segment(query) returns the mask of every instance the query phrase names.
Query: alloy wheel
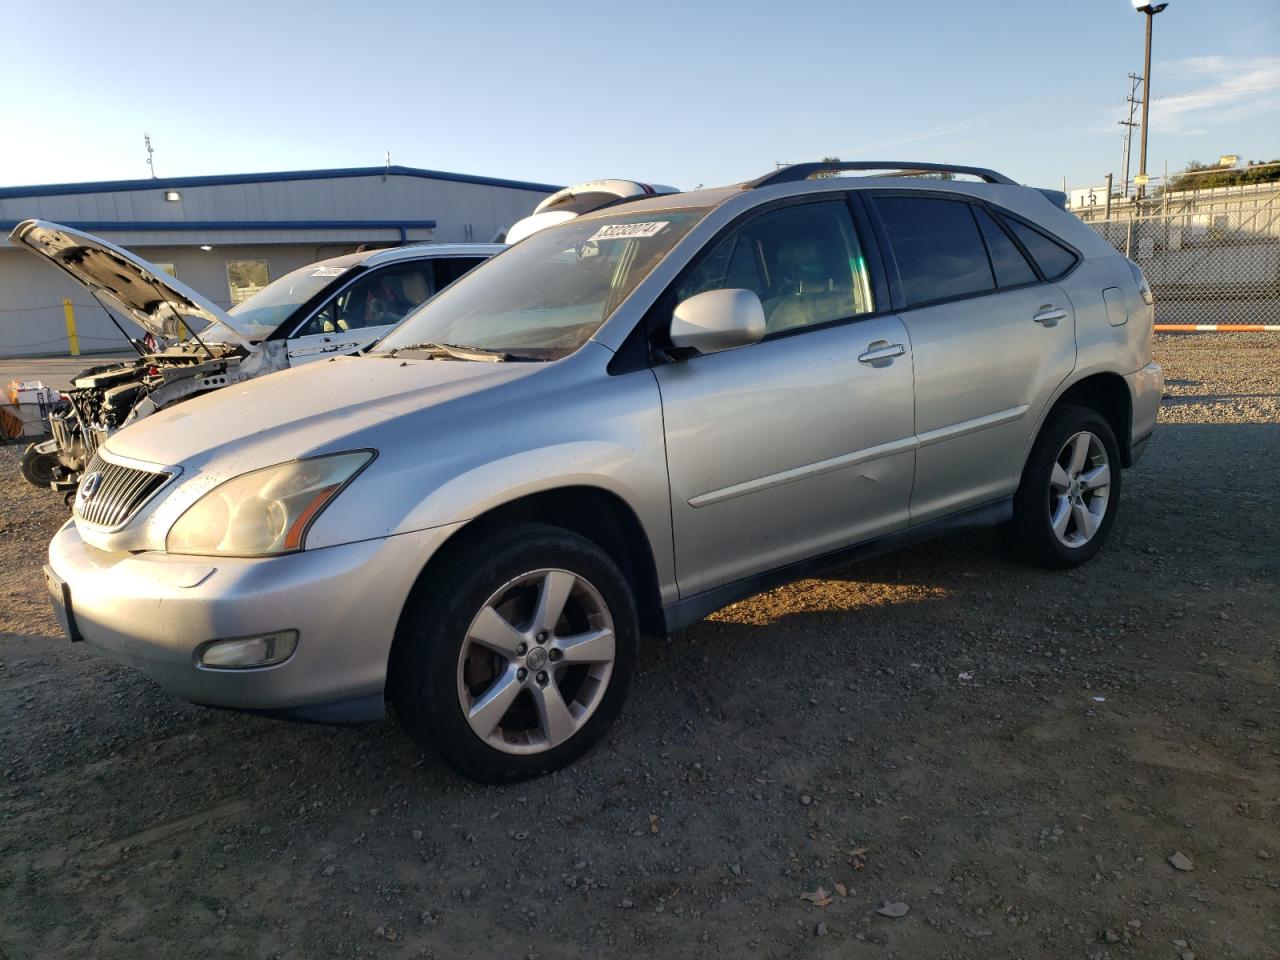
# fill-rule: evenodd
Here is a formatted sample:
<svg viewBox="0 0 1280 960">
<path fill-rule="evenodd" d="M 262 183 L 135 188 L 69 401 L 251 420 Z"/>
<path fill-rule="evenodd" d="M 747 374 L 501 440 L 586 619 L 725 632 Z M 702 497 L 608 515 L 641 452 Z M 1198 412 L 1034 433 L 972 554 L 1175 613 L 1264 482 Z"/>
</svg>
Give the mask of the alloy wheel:
<svg viewBox="0 0 1280 960">
<path fill-rule="evenodd" d="M 1063 545 L 1073 549 L 1084 546 L 1094 537 L 1106 517 L 1111 485 L 1111 469 L 1105 446 L 1099 437 L 1088 431 L 1081 431 L 1068 439 L 1055 459 L 1049 482 L 1049 518 L 1054 534 Z"/>
<path fill-rule="evenodd" d="M 563 569 L 537 569 L 514 578 L 493 593 L 472 620 L 460 652 L 457 673 L 457 692 L 462 710 L 472 731 L 489 746 L 507 753 L 526 754 L 545 752 L 565 742 L 581 729 L 602 701 L 613 671 L 616 649 L 613 618 L 600 592 L 584 577 Z"/>
</svg>

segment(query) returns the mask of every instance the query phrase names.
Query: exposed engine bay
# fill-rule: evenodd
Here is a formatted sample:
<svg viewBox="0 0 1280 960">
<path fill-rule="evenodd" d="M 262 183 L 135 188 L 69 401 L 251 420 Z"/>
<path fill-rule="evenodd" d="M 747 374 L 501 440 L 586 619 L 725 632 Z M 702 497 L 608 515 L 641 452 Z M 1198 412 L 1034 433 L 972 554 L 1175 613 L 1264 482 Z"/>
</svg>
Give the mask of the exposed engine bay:
<svg viewBox="0 0 1280 960">
<path fill-rule="evenodd" d="M 32 446 L 28 455 L 43 457 L 41 477 L 47 477 L 53 489 L 73 491 L 95 450 L 114 432 L 161 409 L 194 396 L 289 367 L 286 345 L 282 342 L 266 342 L 249 349 L 237 344 L 186 342 L 155 352 L 142 354 L 134 361 L 91 367 L 78 374 L 50 415 L 51 440 Z"/>
<path fill-rule="evenodd" d="M 212 390 L 288 367 L 288 355 L 283 343 L 252 343 L 229 324 L 227 314 L 188 286 L 126 250 L 90 234 L 47 221 L 26 220 L 16 226 L 9 239 L 46 259 L 91 292 L 139 355 L 138 359 L 90 367 L 78 374 L 50 415 L 51 440 L 28 447 L 22 462 L 22 474 L 33 484 L 70 492 L 74 489 L 97 448 L 115 431 L 170 404 Z M 147 335 L 141 340 L 129 338 L 111 311 L 141 327 Z M 197 332 L 218 324 L 221 336 L 202 339 Z"/>
</svg>

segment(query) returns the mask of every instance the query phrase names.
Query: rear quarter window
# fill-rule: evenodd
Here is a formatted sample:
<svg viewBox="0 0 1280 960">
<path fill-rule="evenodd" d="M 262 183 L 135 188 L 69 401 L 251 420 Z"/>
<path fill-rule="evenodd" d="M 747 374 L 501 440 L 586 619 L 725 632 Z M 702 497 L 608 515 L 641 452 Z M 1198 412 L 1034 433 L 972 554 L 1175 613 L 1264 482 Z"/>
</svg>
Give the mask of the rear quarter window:
<svg viewBox="0 0 1280 960">
<path fill-rule="evenodd" d="M 982 237 L 966 201 L 929 197 L 879 196 L 874 201 L 896 261 L 905 299 L 908 307 L 962 296 L 988 293 L 995 290 L 995 281 Z"/>
<path fill-rule="evenodd" d="M 1079 259 L 1075 253 L 1063 245 L 1040 231 L 1018 221 L 1006 218 L 1007 224 L 1035 262 L 1047 280 L 1057 280 L 1070 271 Z"/>
<path fill-rule="evenodd" d="M 998 285 L 1002 288 L 1038 282 L 1037 275 L 1020 250 L 986 210 L 975 206 L 974 214 L 979 223 L 990 254 Z"/>
</svg>

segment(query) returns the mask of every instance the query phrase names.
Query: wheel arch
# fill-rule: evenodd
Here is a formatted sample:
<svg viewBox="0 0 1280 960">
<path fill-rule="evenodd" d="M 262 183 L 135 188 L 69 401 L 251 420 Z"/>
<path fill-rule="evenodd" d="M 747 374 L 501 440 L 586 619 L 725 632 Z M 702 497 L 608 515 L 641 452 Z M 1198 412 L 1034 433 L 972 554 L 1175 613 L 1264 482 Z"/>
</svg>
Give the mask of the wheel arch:
<svg viewBox="0 0 1280 960">
<path fill-rule="evenodd" d="M 458 528 L 429 558 L 416 578 L 401 610 L 388 668 L 388 683 L 392 682 L 392 676 L 400 630 L 411 604 L 432 582 L 434 572 L 448 565 L 453 555 L 469 544 L 513 522 L 540 522 L 575 533 L 604 550 L 619 566 L 632 590 L 642 631 L 653 633 L 665 632 L 657 567 L 649 539 L 637 514 L 620 495 L 602 487 L 584 484 L 573 484 L 527 493 L 489 507 Z"/>
<path fill-rule="evenodd" d="M 1111 427 L 1120 450 L 1121 465 L 1126 468 L 1132 465 L 1131 445 L 1132 439 L 1132 411 L 1133 401 L 1128 384 L 1121 374 L 1111 371 L 1096 371 L 1063 385 L 1055 399 L 1047 407 L 1035 434 L 1038 437 L 1054 411 L 1064 406 L 1080 406 L 1094 410 L 1104 417 Z M 1031 448 L 1029 444 L 1027 451 L 1029 457 Z"/>
</svg>

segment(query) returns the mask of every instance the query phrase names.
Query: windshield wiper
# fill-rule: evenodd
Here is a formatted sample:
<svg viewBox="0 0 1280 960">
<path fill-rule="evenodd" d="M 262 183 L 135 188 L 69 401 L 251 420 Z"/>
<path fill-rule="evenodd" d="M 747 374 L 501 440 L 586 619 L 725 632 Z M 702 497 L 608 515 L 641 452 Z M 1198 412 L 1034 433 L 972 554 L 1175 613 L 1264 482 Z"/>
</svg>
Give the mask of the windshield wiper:
<svg viewBox="0 0 1280 960">
<path fill-rule="evenodd" d="M 475 361 L 504 362 L 516 359 L 512 354 L 502 351 L 470 346 L 433 342 L 421 343 L 397 347 L 388 352 L 387 356 L 394 357 L 405 352 L 422 352 L 434 357 L 446 356 L 454 359 Z"/>
</svg>

